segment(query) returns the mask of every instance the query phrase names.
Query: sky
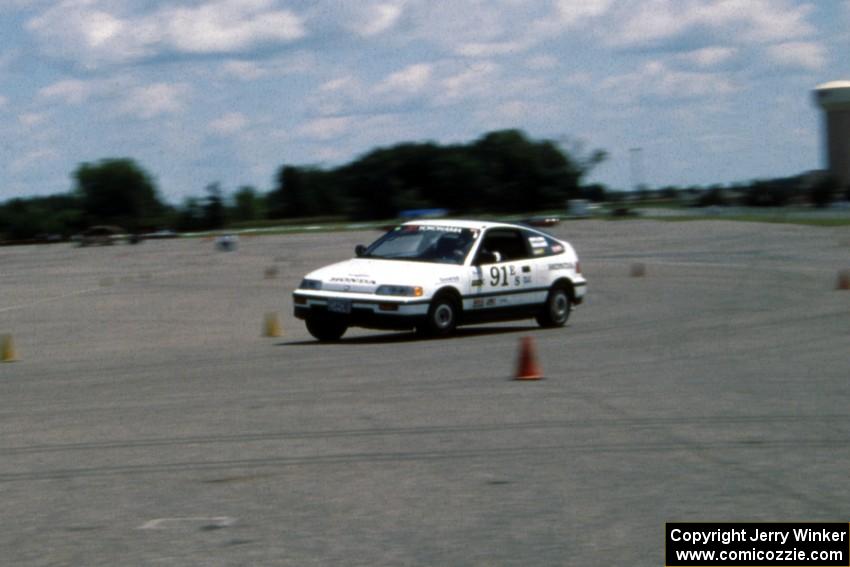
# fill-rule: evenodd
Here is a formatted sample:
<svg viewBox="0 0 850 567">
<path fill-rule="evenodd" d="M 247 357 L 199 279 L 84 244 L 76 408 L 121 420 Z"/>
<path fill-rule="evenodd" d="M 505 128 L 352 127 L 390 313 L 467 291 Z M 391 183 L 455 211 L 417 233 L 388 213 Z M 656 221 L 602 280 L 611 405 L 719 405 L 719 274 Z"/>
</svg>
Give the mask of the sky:
<svg viewBox="0 0 850 567">
<path fill-rule="evenodd" d="M 73 189 L 72 173 L 80 163 L 115 157 L 131 157 L 155 178 L 161 196 L 175 204 L 217 182 L 228 193 L 246 185 L 269 191 L 281 165 L 337 166 L 377 148 L 408 141 L 467 143 L 495 129 L 518 128 L 535 138 L 555 140 L 580 156 L 600 147 L 610 155 L 587 179 L 624 190 L 639 182 L 650 187 L 704 185 L 792 175 L 823 167 L 820 112 L 812 102 L 811 88 L 831 80 L 850 79 L 850 0 L 0 0 L 0 202 L 15 197 L 62 193 Z"/>
</svg>

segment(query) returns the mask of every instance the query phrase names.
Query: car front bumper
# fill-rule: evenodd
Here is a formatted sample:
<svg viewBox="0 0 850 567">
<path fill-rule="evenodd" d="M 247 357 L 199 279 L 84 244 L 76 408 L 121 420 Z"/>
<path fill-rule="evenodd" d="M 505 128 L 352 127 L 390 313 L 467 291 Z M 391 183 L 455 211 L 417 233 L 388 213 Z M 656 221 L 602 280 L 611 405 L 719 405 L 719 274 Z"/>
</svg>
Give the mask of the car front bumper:
<svg viewBox="0 0 850 567">
<path fill-rule="evenodd" d="M 313 291 L 307 292 L 299 290 L 293 293 L 294 314 L 296 318 L 305 319 L 311 316 L 324 317 L 332 317 L 344 319 L 352 326 L 380 329 L 410 329 L 423 322 L 428 312 L 429 300 L 420 298 L 405 298 L 346 293 Z M 347 313 L 332 310 L 333 304 L 345 306 Z"/>
</svg>

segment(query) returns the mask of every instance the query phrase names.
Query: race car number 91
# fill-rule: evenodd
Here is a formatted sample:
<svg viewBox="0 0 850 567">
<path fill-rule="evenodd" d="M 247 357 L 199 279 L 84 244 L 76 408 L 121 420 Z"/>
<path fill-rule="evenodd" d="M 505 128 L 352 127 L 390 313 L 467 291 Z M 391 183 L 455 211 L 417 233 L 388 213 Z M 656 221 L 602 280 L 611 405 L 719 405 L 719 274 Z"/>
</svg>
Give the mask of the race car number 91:
<svg viewBox="0 0 850 567">
<path fill-rule="evenodd" d="M 490 268 L 490 285 L 493 287 L 506 287 L 510 286 L 512 281 L 514 286 L 519 286 L 521 282 L 521 278 L 517 274 L 516 266 L 513 265 L 509 266 L 502 266 L 500 267 L 494 266 Z"/>
</svg>

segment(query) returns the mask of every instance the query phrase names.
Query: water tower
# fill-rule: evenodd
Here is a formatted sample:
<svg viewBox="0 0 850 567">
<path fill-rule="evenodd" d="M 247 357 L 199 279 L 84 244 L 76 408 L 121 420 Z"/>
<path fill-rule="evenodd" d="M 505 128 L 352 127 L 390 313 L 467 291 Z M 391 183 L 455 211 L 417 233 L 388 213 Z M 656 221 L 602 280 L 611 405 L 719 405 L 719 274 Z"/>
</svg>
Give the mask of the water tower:
<svg viewBox="0 0 850 567">
<path fill-rule="evenodd" d="M 824 110 L 825 120 L 826 148 L 828 171 L 838 182 L 841 188 L 850 185 L 850 81 L 835 81 L 819 85 L 814 91 L 816 103 Z"/>
</svg>

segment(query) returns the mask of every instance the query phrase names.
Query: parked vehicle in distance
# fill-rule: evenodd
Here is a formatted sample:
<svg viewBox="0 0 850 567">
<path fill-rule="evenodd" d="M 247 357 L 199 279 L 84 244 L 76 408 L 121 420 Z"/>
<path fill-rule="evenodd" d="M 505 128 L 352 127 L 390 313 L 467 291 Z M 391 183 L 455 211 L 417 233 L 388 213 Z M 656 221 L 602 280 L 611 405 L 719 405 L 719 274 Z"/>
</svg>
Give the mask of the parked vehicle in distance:
<svg viewBox="0 0 850 567">
<path fill-rule="evenodd" d="M 162 229 L 152 232 L 147 232 L 140 235 L 142 239 L 147 240 L 154 240 L 167 239 L 178 238 L 179 234 L 175 231 L 171 229 Z"/>
<path fill-rule="evenodd" d="M 550 227 L 555 226 L 560 223 L 561 220 L 559 216 L 555 215 L 537 215 L 523 220 L 521 224 L 536 227 Z"/>
<path fill-rule="evenodd" d="M 350 326 L 380 329 L 415 330 L 430 336 L 449 336 L 458 325 L 533 318 L 543 327 L 559 327 L 567 323 L 572 307 L 584 301 L 586 285 L 576 253 L 570 244 L 540 230 L 516 224 L 469 220 L 440 220 L 411 221 L 393 228 L 369 246 L 357 245 L 356 258 L 327 266 L 307 274 L 293 294 L 294 316 L 305 321 L 309 333 L 321 341 L 338 340 Z"/>
<path fill-rule="evenodd" d="M 78 243 L 81 247 L 97 245 L 111 245 L 122 238 L 126 231 L 119 227 L 106 225 L 97 225 L 89 228 L 79 235 Z"/>
</svg>

